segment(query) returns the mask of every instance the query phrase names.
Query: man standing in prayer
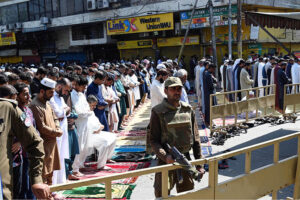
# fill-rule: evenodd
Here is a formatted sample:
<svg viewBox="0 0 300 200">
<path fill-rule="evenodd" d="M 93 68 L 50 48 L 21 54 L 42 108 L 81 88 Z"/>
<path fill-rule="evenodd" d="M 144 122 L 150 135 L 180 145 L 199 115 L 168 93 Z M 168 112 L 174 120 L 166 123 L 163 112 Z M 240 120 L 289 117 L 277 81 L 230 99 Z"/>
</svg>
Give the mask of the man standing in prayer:
<svg viewBox="0 0 300 200">
<path fill-rule="evenodd" d="M 55 89 L 56 82 L 48 78 L 44 78 L 41 82 L 39 94 L 35 97 L 31 103 L 30 108 L 32 111 L 36 122 L 37 130 L 39 131 L 40 135 L 44 141 L 44 147 L 45 155 L 42 176 L 43 182 L 49 185 L 53 185 L 52 184 L 53 171 L 58 170 L 65 166 L 60 166 L 60 161 L 59 163 L 60 158 L 57 145 L 57 137 L 61 137 L 63 133 L 59 125 L 59 120 L 55 115 L 49 103 L 49 101 L 53 96 Z"/>
<path fill-rule="evenodd" d="M 61 169 L 58 171 L 54 171 L 53 178 L 53 184 L 61 184 L 66 182 L 65 159 L 69 159 L 69 148 L 68 127 L 67 117 L 70 113 L 71 109 L 66 104 L 63 98 L 63 95 L 68 95 L 71 89 L 71 83 L 68 79 L 64 78 L 60 80 L 58 80 L 56 85 L 54 95 L 50 100 L 50 104 L 55 114 L 58 118 L 60 122 L 60 127 L 63 132 L 63 133 L 62 137 L 57 138 L 57 144 L 60 157 L 60 161 Z"/>
<path fill-rule="evenodd" d="M 168 78 L 168 74 L 166 70 L 167 69 L 160 69 L 157 73 L 157 75 L 155 79 L 153 81 L 151 87 L 151 106 L 152 108 L 157 105 L 161 103 L 166 96 L 165 97 L 164 88 L 164 81 Z"/>
<path fill-rule="evenodd" d="M 243 67 L 242 65 L 242 69 L 240 75 L 240 80 L 241 90 L 245 89 L 249 89 L 252 88 L 252 85 L 254 81 L 250 79 L 250 77 L 248 71 L 250 69 L 251 65 L 251 61 L 246 61 L 245 65 Z M 241 97 L 242 100 L 247 94 L 247 92 L 242 92 Z"/>
<path fill-rule="evenodd" d="M 206 126 L 209 126 L 210 124 L 210 95 L 215 93 L 216 83 L 216 81 L 212 74 L 214 74 L 216 66 L 213 64 L 209 64 L 208 68 L 209 69 L 205 71 L 203 77 L 204 98 L 205 102 L 205 120 Z M 217 104 L 216 99 L 214 96 L 212 104 L 215 105 Z"/>
<path fill-rule="evenodd" d="M 104 125 L 104 131 L 108 131 L 109 129 L 107 119 L 105 113 L 105 109 L 108 105 L 108 104 L 103 97 L 102 91 L 104 86 L 103 85 L 104 81 L 105 82 L 107 75 L 104 71 L 97 71 L 96 73 L 95 71 L 94 81 L 88 86 L 86 95 L 89 96 L 89 95 L 93 95 L 97 97 L 98 101 L 98 105 L 95 109 L 94 111 L 96 116 L 97 116 L 102 125 Z"/>
</svg>

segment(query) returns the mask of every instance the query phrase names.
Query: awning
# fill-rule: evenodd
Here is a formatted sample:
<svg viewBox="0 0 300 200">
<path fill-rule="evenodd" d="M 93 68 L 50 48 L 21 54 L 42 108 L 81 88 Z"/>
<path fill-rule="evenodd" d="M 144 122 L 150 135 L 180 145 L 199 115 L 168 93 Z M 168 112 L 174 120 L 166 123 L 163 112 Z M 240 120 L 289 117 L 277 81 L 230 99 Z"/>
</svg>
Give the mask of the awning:
<svg viewBox="0 0 300 200">
<path fill-rule="evenodd" d="M 17 49 L 9 49 L 5 50 L 1 50 L 0 53 L 0 57 L 1 57 L 16 56 L 17 52 Z"/>
<path fill-rule="evenodd" d="M 257 21 L 260 24 L 265 27 L 265 26 L 269 28 L 278 28 L 295 29 L 300 30 L 300 12 L 279 13 L 271 13 L 253 12 L 245 12 L 246 24 L 246 25 L 250 25 L 252 24 L 257 25 L 248 18 L 251 17 Z"/>
</svg>

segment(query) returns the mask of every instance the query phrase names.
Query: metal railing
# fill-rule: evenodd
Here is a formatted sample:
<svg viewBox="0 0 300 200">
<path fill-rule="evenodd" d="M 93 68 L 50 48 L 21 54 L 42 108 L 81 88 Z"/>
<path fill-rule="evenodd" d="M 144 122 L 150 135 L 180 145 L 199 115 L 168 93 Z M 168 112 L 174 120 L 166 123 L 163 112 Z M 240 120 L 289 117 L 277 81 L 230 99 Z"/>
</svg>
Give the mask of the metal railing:
<svg viewBox="0 0 300 200">
<path fill-rule="evenodd" d="M 254 119 L 258 118 L 258 112 L 259 108 L 263 108 L 263 112 L 264 111 L 260 117 L 269 115 L 273 115 L 275 111 L 275 97 L 276 85 L 270 85 L 266 86 L 247 89 L 228 92 L 224 92 L 210 95 L 210 131 L 211 133 L 217 130 L 227 127 L 225 124 L 225 120 L 227 116 L 234 116 L 234 124 L 232 125 L 237 125 L 238 115 L 239 114 L 245 113 L 245 120 L 239 123 L 248 122 L 248 116 L 249 112 L 255 110 L 256 112 L 256 118 L 252 118 Z M 213 128 L 213 119 L 217 118 L 222 118 L 223 122 L 223 125 L 218 127 Z M 213 97 L 217 98 L 218 96 L 222 96 L 223 102 L 218 102 L 218 105 L 213 105 Z M 245 101 L 238 101 L 238 94 L 243 94 L 241 93 L 246 93 L 246 97 Z M 255 96 L 250 98 L 249 91 L 255 91 Z M 262 90 L 266 95 L 259 97 L 260 90 Z M 272 108 L 271 113 L 267 113 L 267 108 Z M 231 96 L 232 101 L 229 101 L 230 97 Z M 227 126 L 232 126 L 231 124 Z"/>
<path fill-rule="evenodd" d="M 176 195 L 170 196 L 168 194 L 168 172 L 181 167 L 170 164 L 146 169 L 137 170 L 124 173 L 74 182 L 66 184 L 51 186 L 51 192 L 71 189 L 78 187 L 101 183 L 105 183 L 105 199 L 112 199 L 112 194 L 111 183 L 115 180 L 161 172 L 162 174 L 162 198 L 165 199 L 242 199 L 256 199 L 271 193 L 273 199 L 277 199 L 277 191 L 294 183 L 294 199 L 300 199 L 300 162 L 299 158 L 300 150 L 300 132 L 289 135 L 233 151 L 205 159 L 201 159 L 192 161 L 192 164 L 197 165 L 209 164 L 208 181 L 208 187 L 196 191 L 180 193 Z M 218 183 L 218 161 L 241 154 L 245 154 L 245 169 L 244 174 L 235 177 L 225 182 Z M 273 145 L 273 163 L 258 169 L 251 170 L 251 155 L 252 151 L 270 146 Z M 297 155 L 287 158 L 283 160 L 279 160 L 279 144 L 283 142 L 294 138 L 298 139 L 298 145 Z"/>
<path fill-rule="evenodd" d="M 286 111 L 287 106 L 293 106 L 292 114 L 293 113 L 295 113 L 300 112 L 300 110 L 298 110 L 296 109 L 296 105 L 300 104 L 300 84 L 288 84 L 284 85 L 284 94 L 283 109 L 283 113 L 284 115 L 287 114 Z M 287 91 L 291 91 L 292 92 L 287 92 Z M 291 114 L 290 112 L 289 114 Z"/>
</svg>

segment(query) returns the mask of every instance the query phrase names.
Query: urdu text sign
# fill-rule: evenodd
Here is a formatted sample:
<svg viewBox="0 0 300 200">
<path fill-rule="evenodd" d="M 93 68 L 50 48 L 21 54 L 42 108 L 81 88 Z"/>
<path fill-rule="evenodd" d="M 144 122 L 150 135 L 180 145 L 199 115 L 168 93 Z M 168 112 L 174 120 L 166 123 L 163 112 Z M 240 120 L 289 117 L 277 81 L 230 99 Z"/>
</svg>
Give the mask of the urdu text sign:
<svg viewBox="0 0 300 200">
<path fill-rule="evenodd" d="M 107 21 L 107 33 L 108 35 L 129 34 L 134 33 L 151 32 L 155 31 L 172 30 L 174 29 L 173 13 L 169 13 L 165 14 L 151 15 L 147 16 L 137 17 L 122 19 L 111 20 Z"/>
</svg>

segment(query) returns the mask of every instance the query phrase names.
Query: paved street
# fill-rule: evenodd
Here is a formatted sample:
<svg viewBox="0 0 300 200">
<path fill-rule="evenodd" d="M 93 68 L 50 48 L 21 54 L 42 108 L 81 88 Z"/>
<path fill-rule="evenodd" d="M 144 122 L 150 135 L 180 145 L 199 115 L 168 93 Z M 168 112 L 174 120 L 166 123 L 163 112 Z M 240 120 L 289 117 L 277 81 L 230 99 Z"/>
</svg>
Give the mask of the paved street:
<svg viewBox="0 0 300 200">
<path fill-rule="evenodd" d="M 242 148 L 280 137 L 300 131 L 300 116 L 296 122 L 297 123 L 287 123 L 285 124 L 272 126 L 271 124 L 265 124 L 249 129 L 247 134 L 243 134 L 226 140 L 224 146 L 218 146 L 212 145 L 213 155 L 219 154 L 228 149 L 233 150 Z M 155 199 L 153 187 L 154 178 L 154 174 L 139 177 L 136 183 L 137 185 L 130 199 Z M 230 179 L 244 173 L 245 155 L 236 156 L 237 160 L 228 160 L 229 168 L 223 170 L 219 170 L 219 183 Z M 272 163 L 273 159 L 273 146 L 272 146 L 261 149 L 252 152 L 252 157 L 251 170 L 253 170 Z M 280 144 L 280 160 L 296 154 L 297 150 L 297 140 L 295 139 Z M 292 197 L 294 187 L 290 186 L 278 192 L 278 198 L 282 199 L 286 199 L 286 197 Z M 149 119 L 149 110 L 150 108 L 147 104 L 147 108 L 142 111 L 148 114 L 139 114 L 140 118 L 138 124 L 145 124 Z M 195 190 L 208 186 L 208 172 L 200 183 L 196 183 L 196 187 Z M 260 199 L 271 199 L 271 195 L 268 195 Z M 171 195 L 176 193 L 176 190 L 172 190 Z M 155 161 L 153 161 L 151 166 L 155 166 Z M 134 127 L 134 121 L 130 126 Z"/>
</svg>

